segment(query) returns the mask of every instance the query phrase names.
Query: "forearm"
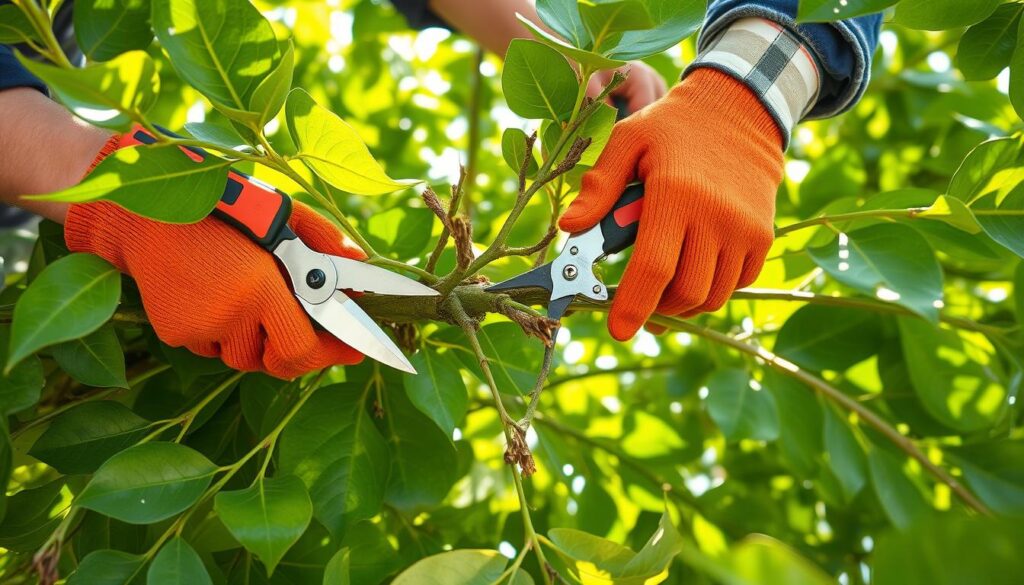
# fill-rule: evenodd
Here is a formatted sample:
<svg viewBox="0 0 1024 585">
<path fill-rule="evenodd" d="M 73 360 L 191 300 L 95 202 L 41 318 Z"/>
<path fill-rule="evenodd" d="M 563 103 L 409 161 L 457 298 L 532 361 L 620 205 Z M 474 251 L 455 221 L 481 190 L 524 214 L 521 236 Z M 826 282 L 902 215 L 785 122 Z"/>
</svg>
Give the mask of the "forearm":
<svg viewBox="0 0 1024 585">
<path fill-rule="evenodd" d="M 530 38 L 529 34 L 515 16 L 518 12 L 533 22 L 541 24 L 532 0 L 501 0 L 483 11 L 479 0 L 430 0 L 430 9 L 456 29 L 477 41 L 485 49 L 503 57 L 510 41 L 516 38 Z"/>
<path fill-rule="evenodd" d="M 14 88 L 0 91 L 0 202 L 19 207 L 63 224 L 68 204 L 25 200 L 22 195 L 54 192 L 78 183 L 109 136 L 109 132 L 89 125 L 79 120 L 64 108 L 33 88 Z"/>
</svg>

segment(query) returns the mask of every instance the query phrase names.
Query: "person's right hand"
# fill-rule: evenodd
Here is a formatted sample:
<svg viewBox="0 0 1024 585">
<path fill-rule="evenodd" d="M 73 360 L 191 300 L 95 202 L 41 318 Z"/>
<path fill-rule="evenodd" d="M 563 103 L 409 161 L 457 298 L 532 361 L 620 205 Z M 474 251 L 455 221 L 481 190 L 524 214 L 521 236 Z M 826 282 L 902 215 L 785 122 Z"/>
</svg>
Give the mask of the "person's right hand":
<svg viewBox="0 0 1024 585">
<path fill-rule="evenodd" d="M 627 75 L 625 81 L 610 93 L 609 103 L 614 106 L 612 97 L 623 101 L 627 107 L 628 113 L 634 113 L 651 104 L 666 94 L 668 89 L 665 81 L 659 73 L 650 66 L 641 61 L 633 61 L 616 70 L 602 70 L 591 77 L 588 83 L 587 96 L 595 98 L 610 81 L 617 70 Z"/>
<path fill-rule="evenodd" d="M 137 216 L 110 202 L 71 205 L 65 225 L 65 239 L 71 251 L 97 254 L 136 280 L 147 315 L 159 339 L 172 346 L 185 347 L 198 355 L 221 358 L 229 367 L 245 371 L 262 371 L 285 380 L 329 365 L 358 363 L 363 356 L 327 332 L 315 330 L 310 319 L 294 297 L 273 256 L 226 223 L 211 217 L 189 225 L 166 224 Z M 362 251 L 350 243 L 331 222 L 306 205 L 295 201 L 289 225 L 309 247 L 320 252 L 357 259 L 366 258 Z"/>
</svg>

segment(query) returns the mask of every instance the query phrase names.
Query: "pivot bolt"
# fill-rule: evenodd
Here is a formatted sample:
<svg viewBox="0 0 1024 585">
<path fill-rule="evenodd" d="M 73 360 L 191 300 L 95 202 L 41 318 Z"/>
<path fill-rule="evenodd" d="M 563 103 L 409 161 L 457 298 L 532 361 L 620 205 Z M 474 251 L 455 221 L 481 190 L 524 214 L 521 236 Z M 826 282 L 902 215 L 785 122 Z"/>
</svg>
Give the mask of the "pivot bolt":
<svg viewBox="0 0 1024 585">
<path fill-rule="evenodd" d="M 578 254 L 578 250 L 579 251 L 577 246 L 572 246 L 569 251 L 571 255 L 575 255 Z"/>
<path fill-rule="evenodd" d="M 594 294 L 599 294 L 601 293 L 602 287 L 599 285 L 595 285 L 592 290 Z"/>
<path fill-rule="evenodd" d="M 563 272 L 563 277 L 567 280 L 571 281 L 575 279 L 578 275 L 578 270 L 576 266 L 572 264 L 569 264 L 564 267 Z"/>
<path fill-rule="evenodd" d="M 326 284 L 326 276 L 323 270 L 319 269 L 313 269 L 307 273 L 306 282 L 308 286 L 314 289 L 320 289 Z"/>
</svg>

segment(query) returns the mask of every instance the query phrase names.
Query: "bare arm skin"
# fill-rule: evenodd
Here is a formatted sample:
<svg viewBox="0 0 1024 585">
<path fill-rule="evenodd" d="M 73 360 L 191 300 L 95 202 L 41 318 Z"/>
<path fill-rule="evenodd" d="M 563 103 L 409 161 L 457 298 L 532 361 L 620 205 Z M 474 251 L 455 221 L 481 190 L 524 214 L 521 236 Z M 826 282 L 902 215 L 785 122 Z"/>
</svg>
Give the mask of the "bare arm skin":
<svg viewBox="0 0 1024 585">
<path fill-rule="evenodd" d="M 109 131 L 96 128 L 76 118 L 71 113 L 36 90 L 29 88 L 15 88 L 0 91 L 0 198 L 0 202 L 25 209 L 51 220 L 63 223 L 69 204 L 26 200 L 21 195 L 54 192 L 71 186 L 79 182 L 110 135 Z"/>
</svg>

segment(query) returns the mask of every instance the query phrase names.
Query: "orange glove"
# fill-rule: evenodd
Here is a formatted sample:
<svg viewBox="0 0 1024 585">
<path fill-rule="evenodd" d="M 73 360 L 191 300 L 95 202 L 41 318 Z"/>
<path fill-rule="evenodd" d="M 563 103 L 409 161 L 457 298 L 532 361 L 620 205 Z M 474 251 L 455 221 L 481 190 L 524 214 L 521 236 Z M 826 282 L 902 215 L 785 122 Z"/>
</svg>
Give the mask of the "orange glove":
<svg viewBox="0 0 1024 585">
<path fill-rule="evenodd" d="M 285 380 L 329 365 L 358 363 L 363 356 L 325 331 L 318 331 L 291 292 L 273 256 L 233 228 L 213 217 L 188 225 L 167 224 L 137 216 L 110 202 L 71 205 L 66 221 L 65 238 L 71 251 L 97 254 L 136 280 L 148 318 L 159 338 L 171 346 L 184 346 L 198 355 L 221 358 L 230 367 L 245 371 L 262 371 Z M 304 204 L 295 201 L 289 225 L 307 245 L 320 252 L 358 259 L 366 258 L 364 253 L 347 241 L 332 223 Z M 92 166 L 116 148 L 118 137 L 111 138 Z"/>
<path fill-rule="evenodd" d="M 696 69 L 662 99 L 617 124 L 595 167 L 583 176 L 581 193 L 560 219 L 560 228 L 571 233 L 595 226 L 612 207 L 628 183 L 639 179 L 645 183 L 645 199 L 634 250 L 614 299 L 608 325 L 612 336 L 621 341 L 631 338 L 653 313 L 688 316 L 719 309 L 736 289 L 750 285 L 758 276 L 773 240 L 775 197 L 783 176 L 783 142 L 779 127 L 756 96 L 744 84 L 712 68 Z"/>
</svg>

